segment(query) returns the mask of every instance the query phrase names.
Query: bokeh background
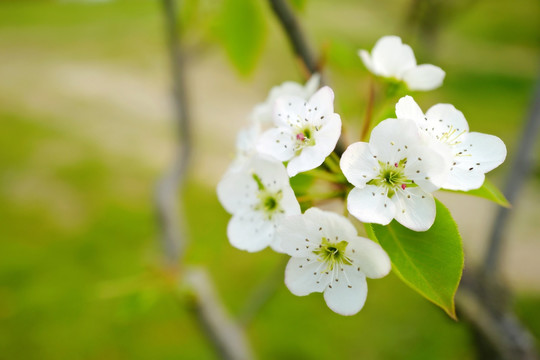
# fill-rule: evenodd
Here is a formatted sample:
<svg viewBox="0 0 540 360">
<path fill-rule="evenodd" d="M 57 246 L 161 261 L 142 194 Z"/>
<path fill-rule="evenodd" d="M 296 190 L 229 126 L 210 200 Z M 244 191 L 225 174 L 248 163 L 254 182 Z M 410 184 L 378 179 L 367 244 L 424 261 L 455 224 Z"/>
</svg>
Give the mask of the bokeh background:
<svg viewBox="0 0 540 360">
<path fill-rule="evenodd" d="M 190 303 L 181 297 L 162 269 L 153 196 L 155 181 L 171 163 L 176 143 L 169 62 L 162 10 L 159 1 L 48 1 L 2 0 L 0 10 L 0 359 L 212 359 L 218 357 L 195 319 Z M 294 2 L 305 31 L 316 50 L 324 56 L 327 76 L 336 93 L 336 106 L 348 126 L 352 141 L 364 115 L 369 76 L 355 52 L 360 48 L 370 49 L 379 37 L 389 34 L 400 35 L 415 48 L 419 62 L 440 65 L 448 73 L 443 88 L 414 96 L 423 108 L 446 101 L 464 112 L 473 130 L 499 135 L 510 149 L 507 163 L 489 175 L 494 182 L 502 186 L 519 139 L 521 127 L 528 110 L 540 63 L 540 3 L 536 0 L 456 0 L 447 2 L 386 0 L 309 0 Z M 233 66 L 223 23 L 224 14 L 235 17 L 234 0 L 215 1 L 193 0 L 182 14 L 189 103 L 194 124 L 194 148 L 189 178 L 183 197 L 190 242 L 185 262 L 206 266 L 229 313 L 241 317 L 261 283 L 274 281 L 286 258 L 267 250 L 253 255 L 231 248 L 225 235 L 228 216 L 217 201 L 214 188 L 234 155 L 235 135 L 256 103 L 263 101 L 270 87 L 287 80 L 303 81 L 301 70 L 265 0 L 251 1 L 259 17 L 237 26 L 261 40 L 245 62 Z M 369 282 L 369 295 L 364 309 L 355 317 L 342 317 L 329 311 L 318 293 L 302 298 L 291 295 L 280 280 L 276 291 L 245 328 L 256 354 L 263 359 L 475 359 L 474 336 L 465 322 L 455 322 L 392 276 Z M 514 295 L 515 311 L 536 337 L 540 336 L 540 171 L 537 163 L 513 210 L 501 270 Z M 459 225 L 464 240 L 468 265 L 480 261 L 497 206 L 482 199 L 440 193 Z"/>
</svg>

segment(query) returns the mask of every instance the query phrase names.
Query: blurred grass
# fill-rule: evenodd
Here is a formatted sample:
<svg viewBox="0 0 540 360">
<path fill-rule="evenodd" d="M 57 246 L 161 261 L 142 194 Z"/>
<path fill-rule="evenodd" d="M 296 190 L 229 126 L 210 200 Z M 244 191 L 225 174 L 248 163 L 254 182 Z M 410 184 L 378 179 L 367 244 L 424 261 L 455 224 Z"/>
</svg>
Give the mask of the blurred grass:
<svg viewBox="0 0 540 360">
<path fill-rule="evenodd" d="M 0 86 L 0 226 L 0 359 L 203 359 L 216 357 L 185 304 L 179 303 L 160 269 L 151 191 L 160 168 L 105 148 L 100 140 L 78 136 L 89 124 L 76 122 L 78 111 L 92 111 L 89 104 L 75 104 L 72 118 L 65 114 L 59 120 L 32 103 L 33 81 L 21 75 L 25 82 Z M 257 353 L 264 359 L 382 358 L 387 359 L 473 359 L 475 355 L 469 330 L 463 324 L 455 323 L 392 276 L 369 283 L 370 294 L 363 312 L 352 318 L 339 317 L 327 309 L 320 293 L 301 298 L 291 295 L 283 284 L 247 330 Z M 462 14 L 444 30 L 440 43 L 446 47 L 419 61 L 439 64 L 448 72 L 444 87 L 419 99 L 424 108 L 441 101 L 453 103 L 468 116 L 472 129 L 498 134 L 512 147 L 536 76 L 539 51 L 537 30 L 538 4 L 532 0 L 522 0 L 514 7 L 503 1 L 483 1 Z M 12 2 L 0 2 L 0 46 L 3 66 L 36 61 L 89 62 L 118 65 L 148 73 L 165 64 L 160 13 L 156 3 L 149 1 L 122 1 L 103 3 Z M 366 72 L 354 54 L 359 47 L 370 49 L 380 35 L 399 32 L 403 3 L 387 0 L 375 3 L 346 1 L 337 6 L 333 1 L 309 1 L 303 19 L 322 47 L 327 46 L 332 82 L 339 91 L 338 106 L 350 123 L 363 115 Z M 217 201 L 212 187 L 194 176 L 184 194 L 191 240 L 187 262 L 207 265 L 226 304 L 233 314 L 240 314 L 253 289 L 279 267 L 283 259 L 269 250 L 250 255 L 230 247 L 224 235 L 228 217 Z M 272 36 L 258 70 L 267 83 L 253 86 L 266 88 L 285 79 L 283 74 L 298 77 L 276 24 L 271 24 Z M 533 293 L 518 298 L 517 308 L 536 335 L 540 335 L 539 297 Z M 267 70 L 282 62 L 283 73 Z M 21 85 L 29 99 L 21 98 Z M 8 90 L 19 86 L 16 96 Z"/>
</svg>

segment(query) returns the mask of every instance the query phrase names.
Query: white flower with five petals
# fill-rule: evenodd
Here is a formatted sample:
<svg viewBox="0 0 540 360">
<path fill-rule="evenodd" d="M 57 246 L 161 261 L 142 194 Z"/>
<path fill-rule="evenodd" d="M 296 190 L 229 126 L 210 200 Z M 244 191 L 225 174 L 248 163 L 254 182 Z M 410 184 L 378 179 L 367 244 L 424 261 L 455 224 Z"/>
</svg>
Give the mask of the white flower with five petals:
<svg viewBox="0 0 540 360">
<path fill-rule="evenodd" d="M 323 163 L 325 159 L 334 149 L 341 133 L 341 117 L 334 112 L 333 102 L 334 98 L 333 91 L 328 87 L 323 87 L 308 100 L 293 96 L 284 96 L 277 99 L 274 111 L 274 122 L 277 127 L 267 130 L 261 137 L 256 149 L 261 153 L 272 157 L 280 161 L 288 161 L 287 170 L 290 177 L 302 172 L 316 168 Z"/>
<path fill-rule="evenodd" d="M 275 103 L 278 98 L 282 96 L 295 96 L 307 100 L 316 92 L 320 85 L 320 75 L 316 73 L 309 79 L 305 85 L 300 84 L 292 81 L 287 81 L 271 89 L 267 98 L 265 101 L 255 106 L 251 114 L 252 121 L 264 124 L 271 124 L 273 120 L 273 115 Z"/>
<path fill-rule="evenodd" d="M 350 213 L 362 222 L 386 225 L 394 218 L 403 225 L 415 231 L 424 231 L 430 228 L 434 221 L 436 209 L 433 197 L 430 193 L 438 189 L 435 184 L 446 176 L 443 158 L 423 144 L 415 123 L 411 120 L 386 119 L 373 129 L 369 143 L 359 142 L 350 145 L 341 157 L 340 166 L 347 180 L 356 187 L 348 194 L 347 207 Z"/>
<path fill-rule="evenodd" d="M 270 245 L 276 251 L 281 252 L 275 238 L 277 225 L 283 217 L 300 214 L 300 206 L 290 185 L 287 173 L 282 163 L 266 159 L 259 156 L 253 156 L 241 170 L 227 172 L 217 186 L 217 195 L 224 208 L 233 215 L 227 227 L 227 233 L 230 243 L 237 248 L 251 252 L 259 251 Z"/>
<path fill-rule="evenodd" d="M 448 175 L 443 182 L 437 184 L 441 187 L 446 189 L 467 191 L 481 187 L 485 179 L 485 174 L 500 165 L 505 160 L 507 152 L 506 147 L 502 140 L 496 136 L 474 132 L 469 132 L 469 127 L 463 113 L 450 104 L 437 104 L 433 106 L 424 114 L 412 97 L 407 96 L 400 99 L 396 106 L 396 114 L 399 119 L 407 119 L 415 121 L 422 136 L 427 143 L 445 159 L 445 163 L 448 170 Z"/>
<path fill-rule="evenodd" d="M 331 310 L 342 315 L 354 315 L 363 308 L 367 294 L 367 288 L 366 277 L 373 278 L 381 278 L 388 274 L 391 269 L 391 265 L 388 255 L 379 245 L 368 239 L 358 236 L 356 230 L 349 220 L 342 216 L 314 208 L 310 208 L 302 215 L 288 217 L 281 222 L 278 232 L 282 248 L 288 255 L 292 256 L 287 265 L 285 273 L 285 284 L 294 295 L 304 296 L 314 292 L 323 292 L 325 301 Z"/>
<path fill-rule="evenodd" d="M 378 40 L 370 54 L 365 50 L 359 50 L 359 55 L 362 60 L 369 71 L 376 75 L 387 78 L 391 78 L 405 82 L 410 90 L 419 90 L 423 91 L 432 90 L 441 86 L 446 73 L 439 67 L 429 64 L 417 65 L 414 53 L 410 46 L 402 43 L 401 37 L 395 36 L 384 36 Z"/>
</svg>

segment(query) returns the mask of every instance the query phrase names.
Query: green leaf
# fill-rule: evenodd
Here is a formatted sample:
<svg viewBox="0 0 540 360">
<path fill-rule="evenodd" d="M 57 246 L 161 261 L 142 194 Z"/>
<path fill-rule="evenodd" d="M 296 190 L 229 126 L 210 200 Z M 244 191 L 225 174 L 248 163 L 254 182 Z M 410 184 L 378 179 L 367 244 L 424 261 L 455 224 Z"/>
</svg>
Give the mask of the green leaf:
<svg viewBox="0 0 540 360">
<path fill-rule="evenodd" d="M 434 224 L 427 232 L 415 232 L 401 225 L 394 220 L 387 226 L 371 224 L 372 229 L 378 241 L 388 254 L 392 262 L 394 271 L 406 284 L 426 298 L 443 309 L 450 317 L 456 320 L 454 297 L 461 278 L 464 261 L 462 242 L 457 227 L 448 209 L 436 199 L 436 208 L 437 214 Z"/>
<path fill-rule="evenodd" d="M 459 193 L 471 195 L 483 198 L 494 202 L 502 206 L 507 208 L 511 208 L 511 205 L 505 197 L 503 193 L 489 180 L 486 178 L 483 184 L 480 188 L 472 190 L 466 191 L 457 191 L 442 189 L 441 190 L 455 193 Z"/>
<path fill-rule="evenodd" d="M 218 38 L 224 47 L 229 58 L 232 63 L 241 74 L 248 74 L 254 67 L 262 49 L 265 37 L 265 20 L 262 14 L 260 6 L 256 0 L 224 0 L 216 29 Z"/>
</svg>

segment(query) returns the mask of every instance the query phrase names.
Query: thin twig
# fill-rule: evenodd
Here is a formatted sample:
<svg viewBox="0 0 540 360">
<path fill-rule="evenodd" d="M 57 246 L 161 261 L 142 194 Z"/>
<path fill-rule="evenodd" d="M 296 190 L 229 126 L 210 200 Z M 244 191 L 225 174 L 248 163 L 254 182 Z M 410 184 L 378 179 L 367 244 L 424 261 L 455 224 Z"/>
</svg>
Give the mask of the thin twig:
<svg viewBox="0 0 540 360">
<path fill-rule="evenodd" d="M 318 61 L 311 49 L 292 10 L 285 0 L 269 0 L 272 9 L 279 20 L 290 42 L 294 52 L 301 60 L 306 69 L 312 74 L 319 71 L 318 65 Z"/>
<path fill-rule="evenodd" d="M 176 0 L 162 0 L 168 40 L 173 84 L 173 92 L 179 142 L 175 158 L 171 167 L 159 181 L 156 190 L 156 202 L 162 233 L 162 246 L 166 263 L 173 268 L 182 260 L 186 246 L 186 236 L 184 232 L 183 217 L 178 198 L 186 177 L 192 148 L 190 117 L 188 109 L 184 73 L 184 56 L 180 42 L 179 28 L 177 20 Z M 228 317 L 225 308 L 216 294 L 210 278 L 204 270 L 187 268 L 184 273 L 184 280 L 193 293 L 194 306 L 199 321 L 207 336 L 222 358 L 229 360 L 248 360 L 253 358 L 252 354 L 244 333 L 240 326 Z"/>
<path fill-rule="evenodd" d="M 529 114 L 518 142 L 519 146 L 514 158 L 512 164 L 508 177 L 504 193 L 509 202 L 515 206 L 519 193 L 527 179 L 532 167 L 534 149 L 540 130 L 540 77 L 537 82 L 530 109 Z M 493 226 L 489 240 L 484 266 L 484 271 L 489 274 L 496 274 L 496 270 L 499 263 L 506 229 L 510 215 L 510 208 L 499 207 Z"/>
<path fill-rule="evenodd" d="M 248 360 L 254 358 L 243 330 L 235 321 L 229 317 L 223 305 L 217 295 L 210 278 L 205 270 L 198 268 L 192 268 L 187 271 L 185 276 L 186 282 L 190 287 L 194 294 L 194 301 L 193 305 L 200 323 L 208 336 L 209 336 L 223 358 L 229 360 Z"/>
<path fill-rule="evenodd" d="M 533 336 L 521 323 L 510 306 L 508 289 L 489 274 L 481 272 L 475 272 L 473 268 L 468 268 L 463 277 L 456 298 L 458 315 L 463 317 L 472 326 L 477 338 L 478 358 L 493 360 L 539 360 Z"/>
<path fill-rule="evenodd" d="M 180 37 L 177 21 L 176 4 L 174 0 L 162 0 L 164 13 L 173 85 L 173 97 L 179 142 L 173 162 L 171 166 L 158 182 L 156 190 L 156 204 L 160 223 L 162 246 L 166 261 L 169 266 L 175 266 L 182 257 L 186 246 L 187 239 L 183 231 L 184 227 L 182 223 L 183 216 L 179 202 L 179 192 L 184 183 L 190 160 L 192 143 L 191 138 L 191 128 L 184 74 L 184 55 L 179 41 Z"/>
<path fill-rule="evenodd" d="M 375 88 L 373 78 L 370 78 L 369 83 L 368 103 L 367 104 L 365 116 L 360 135 L 360 141 L 366 141 L 367 137 L 371 124 L 373 116 L 373 112 L 375 97 Z"/>
</svg>

